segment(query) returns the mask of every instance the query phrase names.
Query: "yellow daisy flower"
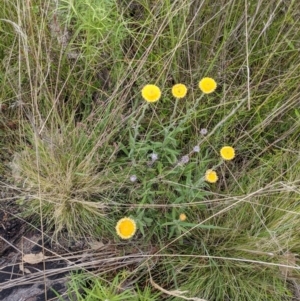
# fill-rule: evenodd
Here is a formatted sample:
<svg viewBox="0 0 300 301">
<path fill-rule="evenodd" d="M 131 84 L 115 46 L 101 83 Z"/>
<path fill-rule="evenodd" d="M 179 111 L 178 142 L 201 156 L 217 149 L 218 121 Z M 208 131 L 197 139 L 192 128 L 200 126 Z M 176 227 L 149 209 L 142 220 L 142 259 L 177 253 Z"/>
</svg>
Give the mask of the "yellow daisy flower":
<svg viewBox="0 0 300 301">
<path fill-rule="evenodd" d="M 155 102 L 159 100 L 161 96 L 161 91 L 159 87 L 155 85 L 149 84 L 144 86 L 141 92 L 142 93 L 142 97 L 148 102 Z"/>
<path fill-rule="evenodd" d="M 179 220 L 181 221 L 185 221 L 187 218 L 186 214 L 182 213 L 179 215 Z"/>
<path fill-rule="evenodd" d="M 130 218 L 126 217 L 124 217 L 117 222 L 117 224 L 115 228 L 118 236 L 122 238 L 123 239 L 129 239 L 134 236 L 134 235 L 136 231 L 136 224 L 134 220 Z"/>
<path fill-rule="evenodd" d="M 217 86 L 217 85 L 216 81 L 213 78 L 205 77 L 204 78 L 200 80 L 199 85 L 200 90 L 204 93 L 207 94 L 214 92 Z"/>
<path fill-rule="evenodd" d="M 217 173 L 211 169 L 210 169 L 206 171 L 205 176 L 205 180 L 210 183 L 216 183 L 218 179 Z"/>
<path fill-rule="evenodd" d="M 225 160 L 232 160 L 235 156 L 235 151 L 233 147 L 229 146 L 225 146 L 221 148 L 220 153 L 221 157 Z"/>
<path fill-rule="evenodd" d="M 184 98 L 186 96 L 187 92 L 187 87 L 183 84 L 177 84 L 172 87 L 172 95 L 177 98 Z"/>
</svg>

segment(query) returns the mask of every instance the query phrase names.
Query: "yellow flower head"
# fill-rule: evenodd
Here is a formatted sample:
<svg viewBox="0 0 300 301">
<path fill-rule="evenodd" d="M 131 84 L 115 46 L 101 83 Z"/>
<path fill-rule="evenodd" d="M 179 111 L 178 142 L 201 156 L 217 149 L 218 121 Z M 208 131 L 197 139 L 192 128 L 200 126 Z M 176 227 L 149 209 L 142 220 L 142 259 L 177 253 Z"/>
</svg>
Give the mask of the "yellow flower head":
<svg viewBox="0 0 300 301">
<path fill-rule="evenodd" d="M 125 217 L 121 219 L 120 219 L 117 224 L 115 228 L 118 236 L 122 238 L 123 239 L 129 239 L 134 236 L 134 235 L 136 231 L 136 224 L 134 220 L 130 218 L 126 217 Z"/>
<path fill-rule="evenodd" d="M 205 176 L 205 180 L 210 183 L 216 183 L 218 179 L 217 173 L 211 169 L 210 169 L 206 171 Z"/>
<path fill-rule="evenodd" d="M 186 214 L 182 213 L 179 215 L 179 220 L 181 221 L 185 221 L 187 218 Z"/>
<path fill-rule="evenodd" d="M 177 98 L 184 98 L 186 96 L 187 92 L 187 87 L 183 84 L 177 84 L 172 87 L 172 95 Z"/>
<path fill-rule="evenodd" d="M 233 147 L 227 146 L 225 146 L 221 148 L 220 153 L 221 157 L 225 160 L 232 160 L 235 156 L 235 151 Z"/>
<path fill-rule="evenodd" d="M 148 102 L 155 102 L 159 100 L 161 96 L 161 91 L 159 87 L 155 85 L 149 84 L 144 86 L 141 92 L 142 93 L 142 97 Z"/>
<path fill-rule="evenodd" d="M 217 86 L 217 85 L 216 81 L 213 78 L 205 77 L 204 78 L 200 80 L 199 85 L 200 90 L 204 93 L 207 94 L 214 92 Z"/>
</svg>

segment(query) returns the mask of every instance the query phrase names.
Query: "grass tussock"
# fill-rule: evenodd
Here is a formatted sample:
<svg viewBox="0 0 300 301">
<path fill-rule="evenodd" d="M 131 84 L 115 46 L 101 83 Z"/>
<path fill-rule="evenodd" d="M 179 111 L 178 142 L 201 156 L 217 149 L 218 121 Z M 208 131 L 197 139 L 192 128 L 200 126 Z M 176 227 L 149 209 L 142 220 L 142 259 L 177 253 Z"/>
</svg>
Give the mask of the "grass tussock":
<svg viewBox="0 0 300 301">
<path fill-rule="evenodd" d="M 115 258 L 121 253 L 128 265 L 108 266 L 98 280 L 97 271 L 71 277 L 68 295 L 75 300 L 159 300 L 292 300 L 300 294 L 298 290 L 300 239 L 297 227 L 299 216 L 299 183 L 300 161 L 299 153 L 300 113 L 299 109 L 300 77 L 298 14 L 300 7 L 297 1 L 223 1 L 213 4 L 208 1 L 110 1 L 100 0 L 11 2 L 4 0 L 0 15 L 1 40 L 0 45 L 0 117 L 1 178 L 20 195 L 15 203 L 23 218 L 47 235 L 85 241 L 98 238 L 115 243 Z M 115 226 L 123 216 L 135 221 L 137 229 L 133 238 L 125 233 L 122 237 L 132 238 L 125 243 L 117 235 Z M 130 257 L 141 259 L 130 265 Z M 232 153 L 219 152 L 225 146 Z M 91 271 L 92 265 L 84 269 Z"/>
</svg>

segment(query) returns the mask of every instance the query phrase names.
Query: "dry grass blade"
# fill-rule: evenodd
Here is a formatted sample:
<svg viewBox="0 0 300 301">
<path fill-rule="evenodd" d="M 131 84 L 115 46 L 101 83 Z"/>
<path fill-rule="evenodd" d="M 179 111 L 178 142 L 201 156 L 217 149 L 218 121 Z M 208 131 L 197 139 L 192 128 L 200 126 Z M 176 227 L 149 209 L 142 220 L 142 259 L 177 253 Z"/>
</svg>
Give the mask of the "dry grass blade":
<svg viewBox="0 0 300 301">
<path fill-rule="evenodd" d="M 170 296 L 177 297 L 185 300 L 198 301 L 207 301 L 207 300 L 195 297 L 187 297 L 182 294 L 184 294 L 188 293 L 188 291 L 172 290 L 170 291 L 163 288 L 153 281 L 153 280 L 150 274 L 150 282 L 154 288 L 160 291 L 165 294 L 169 295 Z"/>
</svg>

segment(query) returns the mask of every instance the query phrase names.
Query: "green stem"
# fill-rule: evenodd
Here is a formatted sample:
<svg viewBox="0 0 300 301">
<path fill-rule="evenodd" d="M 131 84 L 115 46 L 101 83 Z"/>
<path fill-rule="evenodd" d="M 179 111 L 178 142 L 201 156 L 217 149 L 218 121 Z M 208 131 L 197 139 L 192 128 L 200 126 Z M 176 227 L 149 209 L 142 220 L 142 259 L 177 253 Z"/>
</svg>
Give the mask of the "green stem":
<svg viewBox="0 0 300 301">
<path fill-rule="evenodd" d="M 145 115 L 146 109 L 148 108 L 149 104 L 147 103 L 143 106 L 141 114 L 137 121 L 135 125 L 133 138 L 134 142 L 134 145 L 131 146 L 131 149 L 129 153 L 129 157 L 133 157 L 135 150 L 136 141 L 139 134 L 139 129 L 141 122 Z"/>
<path fill-rule="evenodd" d="M 178 104 L 179 99 L 177 98 L 176 97 L 175 105 L 174 106 L 172 115 L 171 115 L 169 127 L 173 124 L 173 120 L 175 116 Z"/>
</svg>

